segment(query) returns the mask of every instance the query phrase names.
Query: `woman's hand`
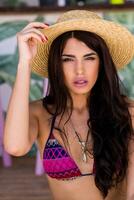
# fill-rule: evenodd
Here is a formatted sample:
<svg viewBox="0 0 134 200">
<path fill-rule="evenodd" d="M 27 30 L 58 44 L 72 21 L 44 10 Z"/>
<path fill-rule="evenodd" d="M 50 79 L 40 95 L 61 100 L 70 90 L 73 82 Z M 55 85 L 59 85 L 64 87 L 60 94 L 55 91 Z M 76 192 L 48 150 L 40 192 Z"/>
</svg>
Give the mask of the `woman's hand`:
<svg viewBox="0 0 134 200">
<path fill-rule="evenodd" d="M 30 63 L 31 60 L 35 55 L 37 51 L 37 43 L 38 41 L 44 43 L 47 41 L 47 37 L 45 36 L 44 35 L 39 29 L 43 29 L 48 27 L 49 26 L 45 24 L 40 22 L 31 22 L 21 31 L 17 33 L 17 37 L 19 52 L 19 63 Z"/>
</svg>

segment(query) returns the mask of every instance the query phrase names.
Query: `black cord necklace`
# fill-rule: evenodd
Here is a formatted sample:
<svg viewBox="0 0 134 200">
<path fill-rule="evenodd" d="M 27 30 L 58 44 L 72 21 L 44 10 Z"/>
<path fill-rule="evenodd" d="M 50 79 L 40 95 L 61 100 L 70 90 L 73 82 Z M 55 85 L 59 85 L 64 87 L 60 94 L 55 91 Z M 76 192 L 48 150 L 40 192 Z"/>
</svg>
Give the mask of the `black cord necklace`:
<svg viewBox="0 0 134 200">
<path fill-rule="evenodd" d="M 82 153 L 82 160 L 85 162 L 87 162 L 87 152 L 86 154 L 87 150 L 86 147 L 87 145 L 89 133 L 89 129 L 88 129 L 86 141 L 82 141 L 79 134 L 78 133 L 75 129 L 73 124 L 71 120 L 71 119 L 70 117 L 70 121 L 73 129 L 78 139 L 78 141 L 81 147 Z"/>
</svg>

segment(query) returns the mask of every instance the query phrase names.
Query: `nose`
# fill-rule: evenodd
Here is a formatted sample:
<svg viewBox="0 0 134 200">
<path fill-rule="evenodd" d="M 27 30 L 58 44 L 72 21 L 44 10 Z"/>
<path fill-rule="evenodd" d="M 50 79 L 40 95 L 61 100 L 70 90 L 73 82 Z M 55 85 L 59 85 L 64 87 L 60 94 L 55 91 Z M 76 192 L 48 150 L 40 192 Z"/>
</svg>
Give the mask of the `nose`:
<svg viewBox="0 0 134 200">
<path fill-rule="evenodd" d="M 81 61 L 77 61 L 75 69 L 76 75 L 80 75 L 84 73 L 84 67 L 82 62 Z"/>
</svg>

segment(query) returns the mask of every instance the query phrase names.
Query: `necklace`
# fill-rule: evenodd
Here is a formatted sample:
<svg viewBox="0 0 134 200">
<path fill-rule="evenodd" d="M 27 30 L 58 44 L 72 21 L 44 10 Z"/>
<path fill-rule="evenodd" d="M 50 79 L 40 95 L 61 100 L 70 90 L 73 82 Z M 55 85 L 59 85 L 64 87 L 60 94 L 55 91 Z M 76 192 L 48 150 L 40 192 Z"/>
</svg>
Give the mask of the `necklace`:
<svg viewBox="0 0 134 200">
<path fill-rule="evenodd" d="M 70 120 L 71 124 L 74 131 L 78 139 L 78 141 L 81 147 L 82 153 L 82 159 L 84 162 L 88 162 L 87 161 L 86 146 L 87 144 L 89 133 L 89 129 L 88 129 L 86 141 L 82 141 L 79 134 L 78 133 L 75 129 L 73 124 L 71 120 L 70 118 Z"/>
</svg>

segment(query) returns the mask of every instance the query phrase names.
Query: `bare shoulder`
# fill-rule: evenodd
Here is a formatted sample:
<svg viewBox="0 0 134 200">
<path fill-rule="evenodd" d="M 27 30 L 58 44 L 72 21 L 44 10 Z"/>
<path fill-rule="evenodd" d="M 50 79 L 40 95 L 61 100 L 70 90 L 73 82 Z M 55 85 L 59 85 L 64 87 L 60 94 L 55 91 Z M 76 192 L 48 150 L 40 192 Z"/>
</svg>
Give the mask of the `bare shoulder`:
<svg viewBox="0 0 134 200">
<path fill-rule="evenodd" d="M 127 100 L 130 106 L 130 108 L 133 108 L 134 110 L 134 99 L 127 98 Z"/>
<path fill-rule="evenodd" d="M 43 107 L 42 104 L 42 100 L 40 99 L 38 100 L 36 100 L 29 103 L 29 105 L 30 113 L 36 116 L 38 116 L 38 114 L 42 111 Z"/>
<path fill-rule="evenodd" d="M 30 115 L 30 121 L 31 127 L 35 127 L 34 126 L 39 130 L 37 130 L 38 132 L 38 136 L 42 135 L 43 134 L 44 136 L 44 132 L 46 133 L 49 128 L 50 118 L 51 120 L 51 115 L 46 109 L 43 105 L 43 103 L 42 99 L 38 99 L 38 100 L 30 102 L 29 109 L 30 107 L 29 111 L 30 109 L 29 117 Z"/>
<path fill-rule="evenodd" d="M 34 132 L 35 133 L 36 131 L 36 135 L 38 138 L 40 131 L 40 129 L 42 125 L 45 126 L 47 125 L 45 125 L 48 120 L 49 116 L 49 113 L 47 111 L 44 107 L 42 101 L 42 99 L 38 99 L 38 100 L 33 101 L 29 103 L 29 124 L 30 132 Z"/>
<path fill-rule="evenodd" d="M 33 117 L 37 118 L 39 121 L 39 118 L 43 116 L 43 119 L 45 117 L 47 119 L 49 115 L 49 114 L 45 108 L 44 107 L 42 101 L 42 99 L 38 99 L 38 100 L 33 101 L 29 103 L 30 116 Z"/>
<path fill-rule="evenodd" d="M 48 128 L 50 121 L 51 117 L 52 117 L 50 113 L 49 114 L 47 110 L 43 105 L 43 100 L 41 99 L 40 99 L 30 102 L 29 109 L 30 114 L 29 112 L 29 114 L 31 123 L 33 126 L 33 123 L 38 125 L 38 134 L 41 134 L 43 132 L 44 134 L 44 129 L 46 130 Z"/>
<path fill-rule="evenodd" d="M 34 101 L 30 102 L 30 130 L 31 134 L 32 132 L 36 133 L 37 142 L 39 151 L 42 159 L 43 153 L 44 146 L 46 142 L 49 135 L 50 127 L 50 123 L 51 115 L 47 111 L 43 105 L 42 99 L 41 99 Z"/>
<path fill-rule="evenodd" d="M 129 110 L 131 117 L 132 123 L 133 129 L 134 127 L 134 100 L 133 100 L 129 98 L 127 98 L 127 102 L 129 103 Z"/>
<path fill-rule="evenodd" d="M 133 131 L 134 129 L 134 100 L 127 98 L 127 101 L 129 105 L 129 109 L 128 107 L 130 115 L 131 117 L 132 125 Z M 132 139 L 131 139 L 129 144 L 130 156 L 134 158 L 134 133 L 132 136 Z M 132 155 L 131 153 L 132 151 Z"/>
</svg>

